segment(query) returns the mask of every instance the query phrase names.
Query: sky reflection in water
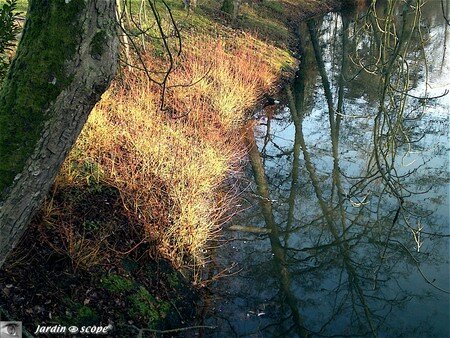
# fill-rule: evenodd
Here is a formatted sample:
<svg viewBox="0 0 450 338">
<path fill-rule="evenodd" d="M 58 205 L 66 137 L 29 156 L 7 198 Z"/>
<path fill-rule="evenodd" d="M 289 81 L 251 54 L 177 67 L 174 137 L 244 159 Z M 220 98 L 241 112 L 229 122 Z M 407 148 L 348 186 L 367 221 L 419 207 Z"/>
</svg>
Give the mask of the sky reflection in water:
<svg viewBox="0 0 450 338">
<path fill-rule="evenodd" d="M 436 99 L 423 99 L 443 95 L 450 87 L 450 67 L 447 44 L 450 39 L 450 26 L 445 26 L 439 1 L 432 1 L 418 11 L 386 5 L 353 15 L 328 14 L 301 27 L 303 56 L 298 74 L 291 87 L 286 89 L 284 101 L 274 111 L 261 112 L 258 127 L 248 137 L 252 170 L 247 174 L 252 180 L 250 191 L 245 197 L 247 210 L 231 222 L 241 226 L 264 227 L 271 233 L 227 232 L 229 242 L 217 251 L 217 259 L 222 267 L 238 263 L 233 276 L 222 279 L 214 286 L 211 313 L 206 322 L 219 328 L 208 336 L 292 337 L 309 335 L 316 336 L 449 337 L 449 239 L 444 235 L 449 233 L 449 130 L 450 94 Z M 395 28 L 399 39 L 395 41 L 386 33 Z M 383 24 L 384 33 L 369 30 Z M 401 35 L 401 26 L 414 33 Z M 445 9 L 449 12 L 450 3 L 444 2 Z M 392 26 L 385 18 L 392 18 Z"/>
</svg>

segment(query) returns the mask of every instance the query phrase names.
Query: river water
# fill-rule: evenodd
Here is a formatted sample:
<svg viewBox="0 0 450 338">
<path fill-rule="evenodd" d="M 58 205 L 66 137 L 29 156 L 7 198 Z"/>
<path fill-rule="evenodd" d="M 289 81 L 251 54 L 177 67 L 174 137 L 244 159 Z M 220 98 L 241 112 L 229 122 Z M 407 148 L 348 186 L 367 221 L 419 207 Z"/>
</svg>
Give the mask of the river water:
<svg viewBox="0 0 450 338">
<path fill-rule="evenodd" d="M 450 88 L 450 65 L 448 49 L 450 29 L 444 18 L 450 11 L 450 2 L 431 1 L 418 7 L 416 1 L 398 5 L 393 1 L 352 13 L 331 13 L 299 26 L 301 64 L 292 85 L 284 90 L 279 103 L 258 113 L 254 128 L 247 136 L 250 152 L 247 189 L 241 196 L 243 211 L 230 222 L 231 231 L 226 232 L 226 241 L 217 251 L 215 259 L 228 275 L 211 286 L 212 295 L 206 324 L 216 326 L 216 330 L 207 330 L 204 335 L 214 337 L 281 337 L 314 336 L 352 337 L 367 336 L 392 337 L 449 337 L 450 306 L 449 301 L 449 134 L 450 94 L 444 95 Z"/>
</svg>

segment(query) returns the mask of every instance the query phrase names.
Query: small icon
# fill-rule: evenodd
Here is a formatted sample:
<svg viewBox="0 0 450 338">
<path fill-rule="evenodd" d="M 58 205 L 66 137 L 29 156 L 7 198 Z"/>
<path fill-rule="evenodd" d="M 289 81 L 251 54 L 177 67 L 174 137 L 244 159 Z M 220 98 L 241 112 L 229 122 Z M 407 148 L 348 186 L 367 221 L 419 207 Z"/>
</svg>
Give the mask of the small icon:
<svg viewBox="0 0 450 338">
<path fill-rule="evenodd" d="M 0 321 L 0 338 L 22 338 L 22 322 L 16 321 Z"/>
<path fill-rule="evenodd" d="M 68 329 L 69 332 L 73 334 L 77 333 L 79 330 L 77 326 L 70 326 Z M 2 338 L 1 336 L 0 338 Z"/>
</svg>

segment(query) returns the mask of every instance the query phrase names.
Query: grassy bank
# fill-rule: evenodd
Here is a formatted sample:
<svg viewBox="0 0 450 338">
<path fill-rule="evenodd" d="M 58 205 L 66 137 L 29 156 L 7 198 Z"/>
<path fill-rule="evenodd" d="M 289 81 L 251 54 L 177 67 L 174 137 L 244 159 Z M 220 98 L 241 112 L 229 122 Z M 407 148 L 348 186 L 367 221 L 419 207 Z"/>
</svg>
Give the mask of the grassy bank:
<svg viewBox="0 0 450 338">
<path fill-rule="evenodd" d="M 239 160 L 245 155 L 240 140 L 240 130 L 248 113 L 258 100 L 278 79 L 282 66 L 293 62 L 283 51 L 260 41 L 247 34 L 216 39 L 206 35 L 195 33 L 184 41 L 186 45 L 176 67 L 169 78 L 168 86 L 180 84 L 196 84 L 172 88 L 166 93 L 164 111 L 159 110 L 160 88 L 150 83 L 142 72 L 124 69 L 122 75 L 105 95 L 93 112 L 59 176 L 55 189 L 67 189 L 75 186 L 81 189 L 90 184 L 117 187 L 130 218 L 145 229 L 145 241 L 156 244 L 156 251 L 179 267 L 186 264 L 196 266 L 203 263 L 208 242 L 217 232 L 230 201 L 222 182 L 234 171 L 239 169 Z M 147 65 L 150 69 L 155 61 L 146 55 Z"/>
<path fill-rule="evenodd" d="M 193 319 L 192 304 L 196 300 L 193 294 L 187 301 L 179 295 L 188 291 L 189 285 L 175 269 L 184 268 L 197 283 L 201 278 L 201 268 L 209 259 L 209 246 L 220 234 L 220 226 L 233 214 L 234 196 L 226 180 L 242 169 L 246 153 L 242 140 L 242 127 L 265 93 L 273 91 L 282 78 L 292 75 L 296 63 L 289 48 L 295 45 L 295 22 L 306 14 L 325 10 L 330 4 L 323 1 L 266 1 L 243 4 L 238 17 L 234 20 L 220 10 L 220 3 L 207 0 L 188 14 L 181 2 L 168 2 L 182 37 L 182 53 L 173 60 L 173 68 L 167 80 L 163 109 L 161 109 L 161 87 L 152 82 L 144 71 L 124 65 L 113 84 L 96 106 L 62 169 L 46 202 L 21 243 L 5 266 L 0 279 L 0 290 L 10 290 L 0 295 L 14 317 L 30 322 L 43 323 L 56 316 L 59 322 L 83 324 L 90 323 L 128 323 L 122 334 L 137 327 L 164 328 L 179 327 Z M 167 57 L 159 44 L 146 43 L 138 55 L 131 54 L 132 63 L 157 75 L 167 64 Z M 15 297 L 25 298 L 19 302 L 10 302 Z M 117 313 L 109 314 L 111 308 L 118 308 Z"/>
<path fill-rule="evenodd" d="M 115 82 L 93 111 L 79 139 L 61 171 L 54 188 L 54 194 L 73 189 L 86 189 L 93 185 L 117 189 L 131 223 L 145 230 L 144 237 L 139 239 L 143 243 L 151 243 L 151 255 L 168 259 L 178 268 L 185 266 L 196 269 L 208 260 L 208 243 L 216 237 L 223 222 L 233 206 L 232 198 L 223 182 L 236 171 L 240 171 L 240 162 L 245 155 L 241 138 L 241 130 L 247 117 L 265 93 L 273 89 L 283 75 L 292 72 L 295 61 L 286 48 L 288 41 L 275 34 L 259 36 L 260 28 L 266 26 L 268 19 L 251 20 L 254 34 L 226 26 L 227 16 L 220 17 L 216 2 L 207 3 L 188 14 L 181 3 L 171 2 L 170 6 L 182 36 L 182 52 L 176 59 L 168 79 L 163 111 L 159 106 L 161 102 L 161 88 L 150 81 L 144 72 L 124 66 Z M 72 241 L 83 241 L 83 234 L 69 232 L 54 219 L 50 196 L 42 224 L 55 224 L 50 229 L 57 232 L 69 248 L 73 246 Z M 165 66 L 160 46 L 148 44 L 140 56 L 148 70 L 156 72 Z M 99 264 L 110 255 L 101 256 L 106 252 L 100 249 L 102 242 L 90 244 L 88 250 L 95 252 L 95 259 L 86 259 L 90 254 L 66 253 L 78 267 L 84 265 L 79 259 Z M 273 26 L 280 32 L 288 31 L 286 25 L 274 20 Z M 239 20 L 244 24 L 250 6 L 245 5 Z M 62 198 L 62 202 L 71 205 L 71 195 Z M 269 38 L 278 39 L 278 47 L 270 42 Z M 133 63 L 144 67 L 135 56 Z M 134 244 L 136 239 L 130 238 L 130 242 Z M 260 10 L 253 8 L 254 14 Z"/>
</svg>

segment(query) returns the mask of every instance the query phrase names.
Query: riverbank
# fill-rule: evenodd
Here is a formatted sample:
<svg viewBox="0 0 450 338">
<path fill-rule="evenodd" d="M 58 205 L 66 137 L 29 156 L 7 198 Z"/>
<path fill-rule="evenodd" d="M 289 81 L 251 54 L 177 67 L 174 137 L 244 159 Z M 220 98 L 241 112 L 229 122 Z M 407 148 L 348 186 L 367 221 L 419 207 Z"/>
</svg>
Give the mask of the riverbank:
<svg viewBox="0 0 450 338">
<path fill-rule="evenodd" d="M 296 19 L 331 9 L 337 3 L 320 1 L 296 3 L 268 1 L 243 5 L 235 21 L 220 10 L 220 2 L 204 2 L 188 14 L 181 3 L 168 3 L 182 37 L 182 53 L 176 58 L 168 80 L 161 110 L 161 87 L 151 82 L 144 72 L 124 66 L 113 85 L 94 109 L 78 141 L 65 163 L 45 204 L 22 241 L 5 266 L 0 277 L 1 300 L 13 318 L 22 320 L 30 332 L 38 325 L 54 322 L 70 325 L 112 324 L 123 337 L 138 328 L 160 330 L 181 328 L 193 321 L 195 316 L 194 305 L 198 299 L 191 284 L 203 285 L 209 281 L 202 280 L 202 267 L 209 262 L 209 244 L 220 235 L 220 227 L 234 212 L 236 199 L 226 180 L 239 173 L 245 162 L 246 152 L 241 131 L 245 121 L 258 104 L 262 104 L 265 93 L 274 92 L 282 79 L 292 76 L 296 63 L 294 56 Z M 165 63 L 162 51 L 149 43 L 140 55 L 142 62 L 138 67 L 158 72 Z"/>
</svg>

